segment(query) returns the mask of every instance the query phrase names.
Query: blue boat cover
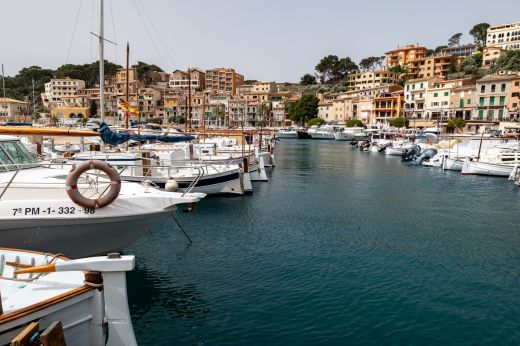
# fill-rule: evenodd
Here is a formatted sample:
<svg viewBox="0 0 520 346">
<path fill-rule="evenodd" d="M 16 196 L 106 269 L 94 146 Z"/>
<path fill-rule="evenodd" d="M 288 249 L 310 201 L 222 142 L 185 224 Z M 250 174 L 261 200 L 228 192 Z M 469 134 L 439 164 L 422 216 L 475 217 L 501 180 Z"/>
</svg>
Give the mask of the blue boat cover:
<svg viewBox="0 0 520 346">
<path fill-rule="evenodd" d="M 151 141 L 155 140 L 163 142 L 179 142 L 190 141 L 195 138 L 192 136 L 181 136 L 177 135 L 173 136 L 163 135 L 142 135 L 120 132 L 112 131 L 106 123 L 101 123 L 99 130 L 101 138 L 104 143 L 112 145 L 116 145 L 124 143 L 130 140 L 141 141 Z"/>
</svg>

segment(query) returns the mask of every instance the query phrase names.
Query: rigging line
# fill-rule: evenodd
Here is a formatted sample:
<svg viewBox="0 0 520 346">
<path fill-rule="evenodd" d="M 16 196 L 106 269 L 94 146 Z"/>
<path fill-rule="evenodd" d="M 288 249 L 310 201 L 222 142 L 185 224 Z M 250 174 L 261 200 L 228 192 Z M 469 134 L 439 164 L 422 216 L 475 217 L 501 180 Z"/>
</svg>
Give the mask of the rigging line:
<svg viewBox="0 0 520 346">
<path fill-rule="evenodd" d="M 76 17 L 74 27 L 70 41 L 67 53 L 66 61 L 65 64 L 68 64 L 68 62 L 72 45 L 73 41 L 76 31 L 78 21 L 82 5 L 83 1 L 84 0 L 80 0 L 80 3 L 78 8 Z"/>
<path fill-rule="evenodd" d="M 112 5 L 112 0 L 109 0 L 110 16 L 111 14 L 112 25 L 114 37 L 114 42 L 116 43 L 115 48 L 115 57 L 116 63 L 119 63 L 118 53 L 117 38 L 114 19 Z"/>
<path fill-rule="evenodd" d="M 94 18 L 95 11 L 96 7 L 96 2 L 95 0 L 91 0 L 92 2 L 91 22 L 90 28 L 90 32 L 93 32 Z M 94 61 L 93 60 L 93 39 L 91 34 L 90 36 L 90 62 Z"/>
<path fill-rule="evenodd" d="M 174 60 L 171 55 L 169 51 L 162 38 L 160 31 L 158 31 L 154 24 L 154 23 L 150 18 L 146 10 L 146 6 L 143 6 L 143 12 L 148 20 L 151 24 L 152 28 L 157 36 L 158 36 L 159 40 L 167 55 L 173 68 L 173 66 L 175 66 Z"/>
<path fill-rule="evenodd" d="M 162 65 L 165 66 L 164 61 L 156 44 L 153 38 L 140 10 L 135 0 L 132 0 L 135 6 L 147 33 L 158 55 Z"/>
</svg>

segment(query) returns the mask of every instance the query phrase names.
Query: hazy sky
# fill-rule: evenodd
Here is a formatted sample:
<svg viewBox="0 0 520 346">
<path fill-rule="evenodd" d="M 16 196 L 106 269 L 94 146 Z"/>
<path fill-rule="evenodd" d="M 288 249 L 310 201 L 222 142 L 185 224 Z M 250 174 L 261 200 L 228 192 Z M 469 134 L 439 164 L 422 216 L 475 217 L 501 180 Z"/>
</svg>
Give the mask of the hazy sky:
<svg viewBox="0 0 520 346">
<path fill-rule="evenodd" d="M 197 66 L 205 69 L 217 67 L 233 67 L 248 79 L 284 81 L 296 82 L 306 72 L 314 73 L 314 67 L 324 55 L 350 56 L 357 62 L 365 56 L 382 55 L 400 45 L 417 42 L 428 47 L 434 47 L 445 43 L 453 33 L 464 32 L 463 43 L 473 40 L 467 33 L 475 23 L 485 22 L 496 24 L 520 20 L 520 6 L 518 0 L 440 0 L 434 1 L 412 0 L 373 0 L 369 1 L 331 0 L 312 1 L 305 0 L 105 0 L 105 35 L 108 40 L 117 41 L 118 46 L 106 44 L 106 58 L 124 65 L 125 43 L 129 40 L 131 47 L 131 64 L 139 60 L 157 64 L 167 71 L 190 66 Z M 98 59 L 97 41 L 89 32 L 98 32 L 98 0 L 2 0 L 0 22 L 0 62 L 5 64 L 6 75 L 13 75 L 22 67 L 36 65 L 53 69 L 65 63 L 87 63 Z M 77 17 L 77 25 L 68 60 L 67 56 Z"/>
</svg>

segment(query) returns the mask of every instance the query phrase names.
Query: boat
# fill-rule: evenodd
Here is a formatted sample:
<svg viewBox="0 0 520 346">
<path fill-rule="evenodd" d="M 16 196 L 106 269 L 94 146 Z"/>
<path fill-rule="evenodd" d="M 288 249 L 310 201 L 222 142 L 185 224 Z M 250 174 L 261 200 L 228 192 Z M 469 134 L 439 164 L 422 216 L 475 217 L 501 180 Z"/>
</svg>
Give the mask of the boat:
<svg viewBox="0 0 520 346">
<path fill-rule="evenodd" d="M 228 194 L 244 195 L 239 165 L 214 162 L 184 161 L 184 151 L 177 149 L 170 153 L 158 152 L 156 158 L 143 157 L 143 152 L 116 153 L 86 152 L 78 154 L 72 158 L 71 162 L 94 160 L 100 160 L 110 164 L 118 169 L 122 180 L 139 183 L 149 182 L 161 188 L 165 188 L 168 183 L 174 184 L 176 190 L 203 193 L 207 195 Z"/>
<path fill-rule="evenodd" d="M 345 127 L 339 131 L 335 132 L 335 140 L 340 141 L 350 141 L 355 140 L 355 134 L 363 132 L 364 128 L 360 127 L 350 127 L 352 128 Z"/>
<path fill-rule="evenodd" d="M 335 139 L 334 132 L 334 127 L 330 125 L 324 125 L 320 127 L 314 126 L 312 126 L 308 131 L 308 133 L 311 137 L 311 139 L 316 140 L 333 140 Z"/>
<path fill-rule="evenodd" d="M 128 182 L 121 182 L 114 176 L 108 180 L 99 175 L 100 170 L 86 171 L 80 175 L 79 165 L 43 162 L 37 163 L 17 137 L 0 136 L 0 216 L 0 244 L 6 247 L 60 253 L 73 258 L 77 258 L 109 253 L 125 248 L 147 233 L 157 225 L 169 219 L 178 204 L 193 204 L 204 198 L 206 194 L 196 193 L 175 193 L 162 191 L 152 186 Z M 72 200 L 77 197 L 77 192 L 91 204 L 86 205 L 84 200 Z M 99 161 L 85 162 L 88 170 L 89 165 L 95 165 Z M 118 174 L 112 167 L 108 172 L 112 175 Z M 109 202 L 104 206 L 99 205 L 99 201 Z"/>
<path fill-rule="evenodd" d="M 483 175 L 494 176 L 509 177 L 513 171 L 516 165 L 505 164 L 501 164 L 485 162 L 474 160 L 466 156 L 463 165 L 461 172 L 462 175 Z"/>
<path fill-rule="evenodd" d="M 53 255 L 48 253 L 0 248 L 0 344 L 23 345 L 39 345 L 51 335 L 64 340 L 59 343 L 43 343 L 49 345 L 137 345 L 129 311 L 126 287 L 126 272 L 134 268 L 135 261 L 134 256 L 122 256 L 115 254 L 104 256 L 71 260 L 60 255 Z M 35 342 L 27 342 L 31 337 Z"/>
<path fill-rule="evenodd" d="M 277 138 L 284 139 L 298 139 L 298 131 L 295 129 L 285 129 L 278 131 L 278 133 L 276 135 Z"/>
<path fill-rule="evenodd" d="M 445 157 L 443 161 L 442 168 L 443 170 L 447 170 L 462 171 L 462 169 L 464 162 L 461 158 L 459 158 Z"/>
</svg>

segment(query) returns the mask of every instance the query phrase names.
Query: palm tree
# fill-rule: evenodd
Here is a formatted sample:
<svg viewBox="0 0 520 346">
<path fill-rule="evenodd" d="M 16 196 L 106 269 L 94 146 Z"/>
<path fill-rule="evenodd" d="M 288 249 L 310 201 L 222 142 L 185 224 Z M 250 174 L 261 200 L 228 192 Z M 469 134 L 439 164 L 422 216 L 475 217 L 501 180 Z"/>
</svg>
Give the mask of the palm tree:
<svg viewBox="0 0 520 346">
<path fill-rule="evenodd" d="M 270 110 L 269 106 L 265 103 L 261 103 L 258 109 L 258 111 L 261 117 L 261 120 L 259 121 L 259 125 L 261 128 L 265 126 L 267 123 L 266 119 L 266 115 L 268 115 Z"/>
<path fill-rule="evenodd" d="M 214 114 L 217 121 L 220 126 L 220 121 L 223 120 L 224 112 L 220 105 L 216 105 L 218 106 L 214 109 Z"/>
</svg>

